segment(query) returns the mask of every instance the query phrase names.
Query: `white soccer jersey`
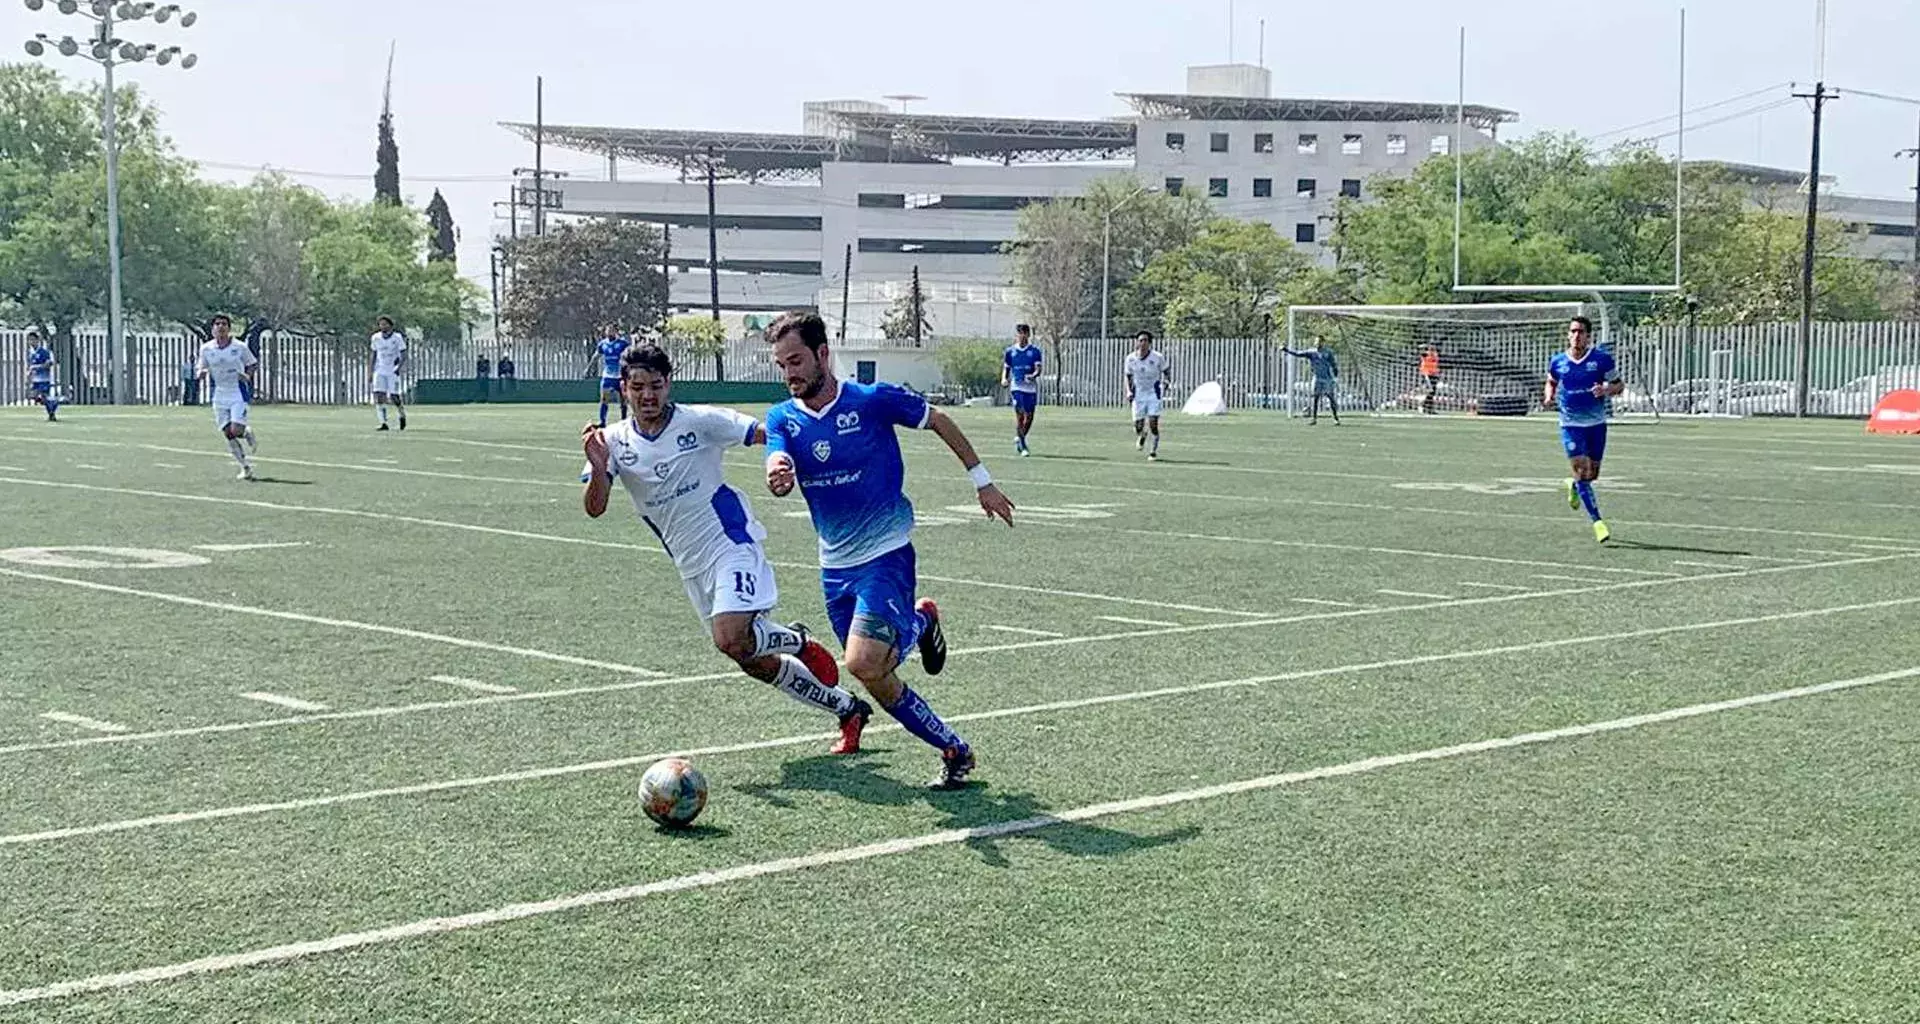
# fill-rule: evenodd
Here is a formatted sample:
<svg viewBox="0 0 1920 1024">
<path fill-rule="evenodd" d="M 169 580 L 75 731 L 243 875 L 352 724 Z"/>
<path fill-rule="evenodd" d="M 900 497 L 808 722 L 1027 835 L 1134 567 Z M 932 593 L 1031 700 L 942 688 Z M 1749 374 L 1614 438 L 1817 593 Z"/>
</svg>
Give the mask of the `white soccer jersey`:
<svg viewBox="0 0 1920 1024">
<path fill-rule="evenodd" d="M 375 374 L 389 376 L 397 373 L 400 365 L 400 361 L 407 348 L 406 340 L 403 334 L 397 332 L 390 334 L 375 334 L 370 337 L 370 348 L 375 356 Z"/>
<path fill-rule="evenodd" d="M 756 545 L 767 536 L 742 495 L 724 482 L 722 456 L 726 448 L 748 444 L 758 420 L 730 409 L 698 405 L 674 405 L 659 436 L 646 437 L 630 418 L 604 429 L 609 451 L 608 470 L 625 486 L 639 516 L 656 534 L 683 577 L 697 576 L 739 545 Z"/>
<path fill-rule="evenodd" d="M 1156 398 L 1163 397 L 1164 381 L 1170 361 L 1165 353 L 1159 350 L 1151 350 L 1143 359 L 1136 350 L 1129 353 L 1125 361 L 1125 372 L 1133 387 L 1135 399 Z"/>
<path fill-rule="evenodd" d="M 257 364 L 258 360 L 244 343 L 235 340 L 223 348 L 212 341 L 204 343 L 200 351 L 197 368 L 206 372 L 213 387 L 212 402 L 229 402 L 242 400 L 239 385 L 241 374 Z"/>
</svg>

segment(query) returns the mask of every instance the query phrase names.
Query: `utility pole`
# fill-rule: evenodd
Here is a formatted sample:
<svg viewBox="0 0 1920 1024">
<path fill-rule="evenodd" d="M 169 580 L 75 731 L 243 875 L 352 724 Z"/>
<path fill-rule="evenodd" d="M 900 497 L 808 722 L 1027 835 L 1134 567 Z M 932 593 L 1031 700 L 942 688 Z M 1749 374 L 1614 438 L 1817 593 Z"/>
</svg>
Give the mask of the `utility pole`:
<svg viewBox="0 0 1920 1024">
<path fill-rule="evenodd" d="M 706 148 L 707 194 L 708 215 L 707 221 L 709 250 L 708 254 L 711 318 L 716 322 L 721 321 L 720 296 L 717 251 L 717 156 L 715 144 L 709 143 Z M 723 354 L 715 352 L 716 379 L 724 380 Z"/>
<path fill-rule="evenodd" d="M 923 321 L 923 296 L 921 287 L 919 267 L 916 263 L 912 271 L 911 297 L 912 335 L 915 347 L 921 347 L 923 343 L 922 325 Z"/>
<path fill-rule="evenodd" d="M 853 257 L 853 247 L 850 243 L 846 246 L 843 271 L 843 286 L 841 316 L 837 342 L 844 342 L 847 333 L 850 298 L 850 282 Z"/>
<path fill-rule="evenodd" d="M 1820 177 L 1821 135 L 1824 102 L 1838 95 L 1826 90 L 1823 80 L 1816 83 L 1813 93 L 1795 93 L 1795 97 L 1812 99 L 1812 133 L 1809 175 L 1807 181 L 1807 195 L 1801 288 L 1801 314 L 1796 356 L 1795 415 L 1803 418 L 1807 412 L 1810 381 L 1810 348 L 1814 302 L 1814 275 Z"/>
<path fill-rule="evenodd" d="M 1920 144 L 1915 147 L 1900 151 L 1895 157 L 1909 157 L 1915 159 L 1916 175 L 1914 213 L 1914 246 L 1912 271 L 1913 283 L 1912 307 L 1909 315 L 1920 319 Z"/>
<path fill-rule="evenodd" d="M 663 239 L 661 269 L 663 281 L 663 305 L 660 326 L 661 337 L 665 337 L 672 313 L 671 238 L 671 224 L 663 221 L 661 226 Z"/>
<path fill-rule="evenodd" d="M 500 271 L 501 250 L 499 246 L 495 246 L 489 251 L 492 307 L 493 338 L 497 344 L 501 339 L 500 324 L 500 306 L 501 302 Z"/>
<path fill-rule="evenodd" d="M 543 140 L 544 133 L 543 100 L 544 87 L 542 76 L 536 76 L 536 112 L 534 146 L 534 172 L 536 187 L 533 221 L 534 236 L 542 236 L 544 232 L 544 203 L 545 177 L 543 171 Z"/>
</svg>

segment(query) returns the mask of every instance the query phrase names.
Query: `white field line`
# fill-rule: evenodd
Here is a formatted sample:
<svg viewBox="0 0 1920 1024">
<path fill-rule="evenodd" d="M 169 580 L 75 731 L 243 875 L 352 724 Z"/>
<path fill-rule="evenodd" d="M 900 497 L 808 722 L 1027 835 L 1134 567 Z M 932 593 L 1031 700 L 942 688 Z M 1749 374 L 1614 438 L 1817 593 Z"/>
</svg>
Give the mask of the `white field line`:
<svg viewBox="0 0 1920 1024">
<path fill-rule="evenodd" d="M 1559 582 L 1588 582 L 1581 577 L 1563 575 L 1547 574 L 1533 574 L 1533 578 Z"/>
<path fill-rule="evenodd" d="M 366 462 L 388 466 L 396 466 L 399 464 L 398 460 L 379 458 L 368 458 Z"/>
<path fill-rule="evenodd" d="M 974 722 L 1197 694 L 1226 689 L 1245 688 L 1392 669 L 1529 653 L 1567 647 L 1818 618 L 1920 604 L 1920 596 L 1867 603 L 1666 626 L 1455 651 L 1096 696 L 948 716 L 948 722 Z M 699 757 L 817 744 L 837 737 L 838 733 L 812 733 L 740 742 L 379 789 L 159 815 L 29 833 L 0 835 L 0 846 L 26 845 L 97 835 L 362 802 L 381 799 L 462 790 L 628 768 L 670 756 Z M 869 733 L 901 730 L 895 723 L 870 725 Z"/>
<path fill-rule="evenodd" d="M 0 567 L 0 575 L 45 582 L 125 596 L 140 597 L 193 607 L 311 624 L 366 631 L 465 648 L 481 650 L 653 678 L 666 678 L 668 674 L 635 666 L 398 627 L 204 600 L 185 596 Z"/>
<path fill-rule="evenodd" d="M 1510 585 L 1468 581 L 1464 581 L 1459 584 L 1464 587 L 1487 590 L 1492 590 L 1508 592 L 1529 592 L 1531 588 Z"/>
<path fill-rule="evenodd" d="M 1683 560 L 1674 560 L 1672 564 L 1685 567 L 1715 570 L 1725 570 L 1739 568 L 1739 566 L 1723 563 Z"/>
<path fill-rule="evenodd" d="M 1422 599 L 1436 601 L 1450 601 L 1455 599 L 1453 595 L 1440 594 L 1389 589 L 1378 589 L 1376 593 L 1388 596 Z"/>
<path fill-rule="evenodd" d="M 1095 617 L 1103 621 L 1126 625 L 1130 625 L 1151 628 L 1172 628 L 1179 624 L 1160 621 L 1104 615 Z"/>
<path fill-rule="evenodd" d="M 712 870 L 611 889 L 521 903 L 235 953 L 0 992 L 0 1005 L 19 1005 L 279 963 L 643 899 L 651 896 L 706 888 L 990 838 L 1022 834 L 1053 827 L 1423 763 L 1628 730 L 1920 677 L 1920 666 L 1866 676 L 1635 715 L 1251 778 L 1222 784 L 1094 804 L 1018 820 L 924 834 Z"/>
<path fill-rule="evenodd" d="M 1589 585 L 1390 607 L 1365 606 L 1349 610 L 1111 634 L 1013 642 L 952 650 L 951 655 L 974 655 L 1213 632 L 1331 620 L 1492 605 L 1708 581 L 1764 577 L 1787 573 L 1911 561 L 1914 554 L 1890 554 L 1803 565 L 1773 566 L 1726 573 L 1706 573 L 1659 579 L 1642 579 L 1595 584 L 1571 577 L 1567 579 Z M 0 756 L 117 742 L 134 742 L 242 732 L 331 721 L 384 718 L 414 713 L 610 693 L 692 683 L 738 679 L 738 672 L 720 672 L 663 679 L 652 679 L 464 699 L 378 707 L 278 719 L 222 723 L 120 735 L 0 746 Z"/>
<path fill-rule="evenodd" d="M 242 698 L 296 711 L 312 713 L 323 712 L 329 710 L 326 705 L 273 693 L 258 691 L 252 691 L 239 694 Z"/>
<path fill-rule="evenodd" d="M 266 501 L 0 476 L 0 483 L 5 483 L 156 498 L 385 521 L 580 546 L 638 552 L 665 558 L 658 546 L 550 534 L 428 518 L 353 509 L 279 503 Z M 918 578 L 925 581 L 1152 608 L 1254 619 L 1266 617 L 1267 613 L 1032 586 L 920 573 Z M 818 563 L 772 562 L 776 567 L 818 572 Z"/>
<path fill-rule="evenodd" d="M 1329 607 L 1344 608 L 1364 608 L 1368 606 L 1357 603 L 1337 600 L 1313 598 L 1296 597 L 1288 599 L 1294 602 L 1304 604 Z"/>
<path fill-rule="evenodd" d="M 1920 545 L 1920 540 L 1906 545 L 1891 545 L 1875 543 L 1854 543 L 1854 547 L 1868 550 L 1910 552 L 1920 549 L 1914 545 Z"/>
<path fill-rule="evenodd" d="M 1808 554 L 1825 557 L 1849 558 L 1858 556 L 1862 552 L 1856 551 L 1842 551 L 1826 549 L 1793 549 L 1799 554 Z"/>
<path fill-rule="evenodd" d="M 0 471 L 11 472 L 27 472 L 28 470 L 23 467 L 0 465 Z"/>
<path fill-rule="evenodd" d="M 39 717 L 52 721 L 70 725 L 104 734 L 123 734 L 132 731 L 127 727 L 114 723 L 68 713 L 55 711 L 41 713 Z"/>
<path fill-rule="evenodd" d="M 214 552 L 227 553 L 274 549 L 291 548 L 307 546 L 308 542 L 280 542 L 237 544 L 209 544 L 193 545 L 194 549 Z"/>
<path fill-rule="evenodd" d="M 434 675 L 429 677 L 430 681 L 442 683 L 476 692 L 495 695 L 516 693 L 520 692 L 516 687 L 500 684 L 489 683 L 465 677 L 446 675 Z"/>
<path fill-rule="evenodd" d="M 989 624 L 982 627 L 985 629 L 1012 634 L 1048 638 L 1061 638 L 1067 634 L 1052 631 L 993 624 Z"/>
<path fill-rule="evenodd" d="M 105 471 L 106 467 L 94 464 L 82 463 L 76 463 L 74 468 L 83 470 L 94 471 Z"/>
</svg>

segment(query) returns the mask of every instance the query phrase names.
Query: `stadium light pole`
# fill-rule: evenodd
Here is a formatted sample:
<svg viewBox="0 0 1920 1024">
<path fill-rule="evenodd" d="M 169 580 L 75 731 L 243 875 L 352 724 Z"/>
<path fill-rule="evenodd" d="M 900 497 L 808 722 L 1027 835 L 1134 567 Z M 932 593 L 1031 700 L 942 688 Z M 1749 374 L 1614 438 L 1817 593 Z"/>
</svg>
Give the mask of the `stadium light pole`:
<svg viewBox="0 0 1920 1024">
<path fill-rule="evenodd" d="M 1118 202 L 1112 204 L 1103 212 L 1103 262 L 1102 273 L 1100 330 L 1102 339 L 1109 337 L 1109 302 L 1111 277 L 1110 268 L 1111 231 L 1113 215 L 1133 202 L 1150 193 L 1150 189 L 1143 187 Z"/>
<path fill-rule="evenodd" d="M 118 63 L 138 63 L 151 59 L 162 67 L 178 61 L 181 70 L 191 69 L 199 62 L 196 54 L 182 52 L 182 47 L 135 43 L 115 37 L 115 23 L 150 19 L 161 25 L 177 17 L 180 27 L 188 28 L 197 22 L 197 12 L 183 11 L 180 5 L 106 0 L 54 0 L 52 6 L 60 15 L 79 15 L 95 23 L 89 47 L 69 34 L 56 41 L 41 32 L 24 44 L 29 56 L 40 57 L 50 49 L 65 57 L 78 57 L 100 65 L 104 71 L 103 126 L 106 171 L 109 280 L 108 357 L 114 404 L 130 402 L 130 361 L 126 354 L 122 302 L 117 120 L 114 71 Z M 48 6 L 48 0 L 23 0 L 28 11 L 38 12 Z"/>
</svg>

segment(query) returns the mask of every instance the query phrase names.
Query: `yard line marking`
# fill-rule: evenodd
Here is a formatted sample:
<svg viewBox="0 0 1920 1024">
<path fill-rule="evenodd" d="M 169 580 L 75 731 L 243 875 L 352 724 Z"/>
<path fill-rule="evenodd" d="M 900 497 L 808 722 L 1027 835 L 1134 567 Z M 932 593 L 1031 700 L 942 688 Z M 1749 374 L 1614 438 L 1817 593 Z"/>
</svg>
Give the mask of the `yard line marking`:
<svg viewBox="0 0 1920 1024">
<path fill-rule="evenodd" d="M 369 458 L 367 462 L 391 466 L 398 466 L 398 460 L 386 459 L 375 459 Z M 345 467 L 349 469 L 354 467 Z"/>
<path fill-rule="evenodd" d="M 27 472 L 28 470 L 23 467 L 11 466 L 0 466 L 0 471 L 13 472 Z"/>
<path fill-rule="evenodd" d="M 0 483 L 6 483 L 197 502 L 395 522 L 556 543 L 644 553 L 665 557 L 658 546 L 550 534 L 467 523 L 355 509 L 277 503 L 268 501 L 13 477 L 0 477 Z M 934 582 L 1097 601 L 1167 610 L 1175 610 L 1252 619 L 1267 617 L 1266 613 L 1015 584 L 921 573 L 919 579 Z M 818 572 L 818 563 L 771 562 L 776 567 Z"/>
<path fill-rule="evenodd" d="M 1197 694 L 1207 692 L 1516 654 L 1574 646 L 1830 616 L 1920 604 L 1920 596 L 1866 603 L 1547 640 L 1293 671 L 1277 674 L 1116 693 L 949 716 L 950 722 L 974 722 Z M 612 759 L 314 797 L 167 814 L 22 834 L 0 835 L 0 847 L 41 843 L 73 838 L 354 803 L 386 798 L 471 789 L 633 767 L 671 756 L 696 757 L 774 749 L 822 743 L 837 737 L 838 733 L 811 733 L 661 752 Z M 901 725 L 873 724 L 868 732 L 901 731 Z"/>
<path fill-rule="evenodd" d="M 666 678 L 666 673 L 623 664 L 392 626 L 217 602 L 179 595 L 0 567 L 0 575 L 51 583 L 108 593 L 147 598 L 175 604 L 304 623 L 354 629 L 524 657 L 656 678 Z"/>
<path fill-rule="evenodd" d="M 1173 628 L 1179 624 L 1160 621 L 1102 615 L 1095 618 L 1104 621 L 1127 625 L 1132 625 L 1153 628 Z"/>
<path fill-rule="evenodd" d="M 52 721 L 71 725 L 105 734 L 124 734 L 132 731 L 127 727 L 114 723 L 63 712 L 42 712 L 39 717 Z"/>
<path fill-rule="evenodd" d="M 1450 601 L 1455 599 L 1453 595 L 1406 591 L 1391 589 L 1378 589 L 1376 593 L 1389 596 L 1412 598 L 1439 601 Z"/>
<path fill-rule="evenodd" d="M 927 833 L 712 870 L 620 887 L 475 911 L 134 970 L 85 977 L 29 988 L 0 991 L 0 1005 L 19 1005 L 297 960 L 601 906 L 627 903 L 657 895 L 700 889 L 986 839 L 1028 833 L 1052 827 L 1467 756 L 1600 735 L 1906 680 L 1920 675 L 1920 665 L 1870 675 L 1615 718 L 1254 777 L 1221 784 L 1104 802 L 1017 820 Z"/>
<path fill-rule="evenodd" d="M 1509 585 L 1485 583 L 1481 582 L 1463 581 L 1460 586 L 1489 590 L 1495 590 L 1509 592 L 1529 592 L 1532 588 Z"/>
<path fill-rule="evenodd" d="M 1855 543 L 1853 547 L 1870 550 L 1909 552 L 1916 550 L 1914 543 L 1902 546 L 1896 546 L 1872 543 Z"/>
<path fill-rule="evenodd" d="M 170 463 L 156 462 L 151 464 L 156 468 L 177 469 L 181 469 L 185 468 L 183 465 Z"/>
<path fill-rule="evenodd" d="M 106 467 L 94 464 L 76 463 L 75 468 L 83 470 L 96 471 L 104 471 Z"/>
<path fill-rule="evenodd" d="M 1586 579 L 1579 577 L 1549 574 L 1533 574 L 1533 578 L 1561 582 L 1589 582 Z"/>
<path fill-rule="evenodd" d="M 1718 570 L 1740 569 L 1740 566 L 1721 563 L 1715 563 L 1699 561 L 1675 560 L 1671 563 L 1680 566 Z"/>
<path fill-rule="evenodd" d="M 1362 608 L 1367 606 L 1352 602 L 1324 599 L 1297 597 L 1288 599 L 1294 602 L 1311 605 L 1342 608 Z"/>
<path fill-rule="evenodd" d="M 508 685 L 489 683 L 464 677 L 445 675 L 434 675 L 429 677 L 430 681 L 438 682 L 477 692 L 491 694 L 510 694 L 520 692 L 517 688 Z"/>
<path fill-rule="evenodd" d="M 326 705 L 291 697 L 260 691 L 252 691 L 239 694 L 242 698 L 302 712 L 323 712 L 329 710 Z"/>
<path fill-rule="evenodd" d="M 451 457 L 434 457 L 433 461 L 437 463 L 464 463 L 463 459 Z"/>
<path fill-rule="evenodd" d="M 192 546 L 197 550 L 201 550 L 226 553 L 273 549 L 291 548 L 307 546 L 309 542 L 274 542 L 243 544 L 205 544 Z"/>
<path fill-rule="evenodd" d="M 521 463 L 527 462 L 528 460 L 522 457 L 516 456 L 496 456 L 494 457 L 500 460 Z"/>
<path fill-rule="evenodd" d="M 1561 597 L 1585 597 L 1593 594 L 1708 581 L 1741 579 L 1797 572 L 1912 561 L 1916 554 L 1863 555 L 1833 562 L 1755 568 L 1726 573 L 1703 573 L 1667 578 L 1629 580 L 1512 594 L 1500 594 L 1419 605 L 1402 605 L 1383 608 L 1368 606 L 1348 610 L 1091 636 L 1073 636 L 954 649 L 951 655 L 975 655 L 1232 630 L 1422 611 L 1437 611 Z M 270 720 L 221 723 L 121 735 L 0 746 L 0 756 L 116 742 L 132 742 L 245 732 L 268 728 L 310 725 L 319 722 L 380 718 L 441 710 L 464 710 L 486 705 L 575 697 L 738 678 L 737 671 L 642 680 L 504 695 L 378 707 Z M 1575 582 L 1590 582 L 1567 576 Z"/>
<path fill-rule="evenodd" d="M 1067 634 L 1052 631 L 992 624 L 986 624 L 984 629 L 1013 634 L 1050 638 L 1061 638 Z"/>
<path fill-rule="evenodd" d="M 1850 558 L 1859 556 L 1862 552 L 1856 551 L 1841 551 L 1821 549 L 1793 549 L 1800 554 L 1811 554 L 1826 557 Z"/>
</svg>

